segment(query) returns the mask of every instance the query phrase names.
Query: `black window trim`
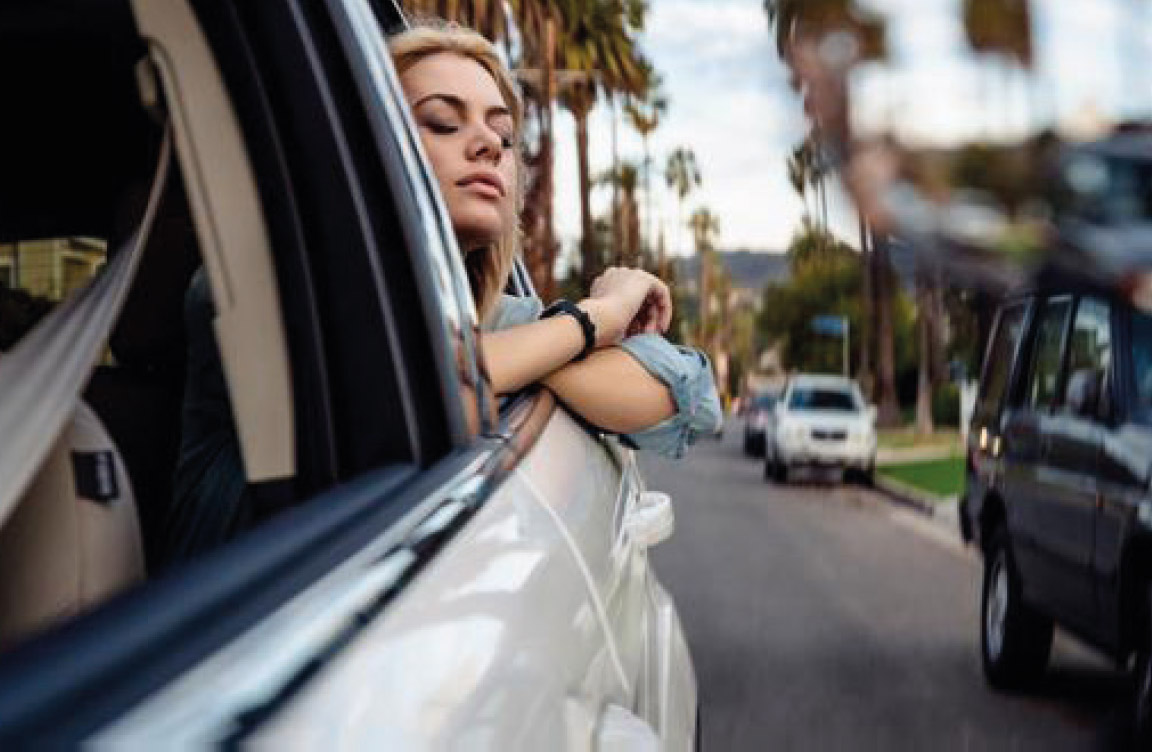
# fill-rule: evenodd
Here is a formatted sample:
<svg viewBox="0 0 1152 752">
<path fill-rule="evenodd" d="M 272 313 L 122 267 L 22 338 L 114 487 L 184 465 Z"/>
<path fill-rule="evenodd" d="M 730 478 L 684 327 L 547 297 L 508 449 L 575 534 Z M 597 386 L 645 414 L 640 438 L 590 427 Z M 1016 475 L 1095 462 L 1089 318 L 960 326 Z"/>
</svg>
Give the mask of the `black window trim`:
<svg viewBox="0 0 1152 752">
<path fill-rule="evenodd" d="M 1017 386 L 1018 392 L 1014 403 L 1029 412 L 1039 415 L 1053 415 L 1062 398 L 1063 374 L 1066 362 L 1068 338 L 1074 321 L 1077 301 L 1074 294 L 1061 292 L 1041 296 L 1034 306 L 1028 329 L 1028 347 L 1021 379 Z M 1054 396 L 1050 403 L 1043 407 L 1026 404 L 1025 398 L 1031 380 L 1034 375 L 1039 344 L 1038 339 L 1045 309 L 1048 305 L 1066 301 L 1069 305 L 1069 311 L 1060 336 L 1060 350 Z"/>
</svg>

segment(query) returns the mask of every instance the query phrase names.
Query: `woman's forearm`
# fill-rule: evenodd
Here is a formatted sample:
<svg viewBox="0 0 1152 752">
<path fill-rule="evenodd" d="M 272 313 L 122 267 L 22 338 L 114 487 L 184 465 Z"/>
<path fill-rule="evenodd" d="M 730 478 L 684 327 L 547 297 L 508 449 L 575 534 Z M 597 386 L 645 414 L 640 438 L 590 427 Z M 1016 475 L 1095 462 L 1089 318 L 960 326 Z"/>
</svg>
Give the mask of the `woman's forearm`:
<svg viewBox="0 0 1152 752">
<path fill-rule="evenodd" d="M 677 408 L 671 392 L 664 383 L 652 375 L 631 355 L 621 347 L 609 347 L 598 350 L 582 361 L 574 362 L 559 369 L 544 379 L 543 383 L 567 406 L 593 425 L 610 432 L 624 434 L 637 432 L 651 427 L 675 415 Z"/>
<path fill-rule="evenodd" d="M 578 322 L 570 316 L 558 316 L 502 330 L 482 333 L 480 341 L 492 386 L 496 394 L 509 394 L 540 380 L 572 360 L 584 347 L 584 336 Z"/>
</svg>

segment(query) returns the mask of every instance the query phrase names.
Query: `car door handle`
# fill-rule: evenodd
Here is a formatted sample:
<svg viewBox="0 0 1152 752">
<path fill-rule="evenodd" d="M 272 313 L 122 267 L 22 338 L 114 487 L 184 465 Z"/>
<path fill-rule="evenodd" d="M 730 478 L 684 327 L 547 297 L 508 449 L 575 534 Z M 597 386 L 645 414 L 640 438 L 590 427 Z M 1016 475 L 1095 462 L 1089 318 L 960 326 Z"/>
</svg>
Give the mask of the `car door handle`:
<svg viewBox="0 0 1152 752">
<path fill-rule="evenodd" d="M 670 495 L 661 492 L 649 491 L 638 494 L 635 502 L 626 512 L 623 524 L 626 535 L 640 547 L 645 549 L 650 548 L 668 539 L 675 530 L 675 516 Z"/>
</svg>

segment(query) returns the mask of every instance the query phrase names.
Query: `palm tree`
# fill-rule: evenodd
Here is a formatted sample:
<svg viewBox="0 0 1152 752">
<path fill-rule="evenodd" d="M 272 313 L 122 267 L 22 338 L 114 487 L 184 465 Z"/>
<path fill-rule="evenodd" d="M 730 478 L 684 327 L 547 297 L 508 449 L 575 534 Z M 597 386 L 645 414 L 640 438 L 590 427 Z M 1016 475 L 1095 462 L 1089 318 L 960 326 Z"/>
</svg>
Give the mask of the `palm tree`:
<svg viewBox="0 0 1152 752">
<path fill-rule="evenodd" d="M 509 34 L 504 0 L 407 0 L 403 4 L 408 13 L 415 15 L 425 15 L 439 17 L 449 21 L 456 22 L 474 29 L 495 42 L 505 40 Z"/>
<path fill-rule="evenodd" d="M 659 125 L 668 108 L 668 100 L 663 91 L 662 78 L 650 64 L 645 66 L 645 84 L 643 95 L 625 104 L 625 112 L 632 126 L 642 138 L 644 158 L 642 163 L 645 200 L 645 229 L 643 243 L 648 250 L 653 246 L 652 230 L 652 195 L 650 177 L 652 163 L 649 146 L 649 138 Z"/>
<path fill-rule="evenodd" d="M 615 250 L 613 262 L 618 265 L 637 266 L 640 254 L 639 225 L 639 214 L 636 196 L 639 180 L 639 170 L 635 163 L 626 160 L 621 162 L 613 169 L 605 172 L 597 178 L 596 184 L 612 186 L 614 195 L 612 210 L 613 227 L 618 229 L 618 245 Z"/>
<path fill-rule="evenodd" d="M 1031 14 L 1028 0 L 963 0 L 962 12 L 965 35 L 969 45 L 974 51 L 988 57 L 992 66 L 997 66 L 993 59 L 998 59 L 1002 68 L 1005 82 L 1005 111 L 1007 115 L 1009 94 L 1008 85 L 1014 68 L 1024 72 L 1032 68 L 1034 56 L 1031 29 Z"/>
<path fill-rule="evenodd" d="M 702 207 L 695 210 L 687 222 L 692 231 L 699 269 L 699 318 L 698 327 L 700 344 L 707 349 L 713 332 L 711 325 L 712 282 L 714 242 L 720 231 L 719 219 L 709 208 Z"/>
<path fill-rule="evenodd" d="M 546 299 L 551 299 L 555 292 L 554 271 L 558 249 L 554 227 L 554 130 L 553 105 L 557 97 L 558 83 L 556 74 L 557 44 L 562 19 L 557 0 L 511 0 L 511 9 L 522 39 L 518 71 L 537 122 L 536 147 L 525 159 L 531 171 L 521 218 L 526 242 L 525 259 L 537 291 Z"/>
<path fill-rule="evenodd" d="M 674 191 L 678 198 L 677 249 L 682 250 L 680 227 L 684 224 L 683 217 L 683 207 L 685 199 L 697 188 L 701 185 L 702 179 L 693 151 L 687 147 L 677 147 L 668 157 L 665 170 L 665 177 L 668 187 Z"/>
<path fill-rule="evenodd" d="M 572 73 L 569 84 L 560 92 L 560 101 L 572 114 L 575 121 L 581 210 L 581 279 L 587 290 L 599 270 L 601 262 L 596 256 L 590 198 L 591 188 L 588 135 L 588 117 L 601 91 L 641 93 L 643 83 L 643 64 L 633 34 L 642 29 L 646 5 L 638 0 L 560 0 L 559 5 L 563 19 L 562 32 L 557 45 L 557 66 Z"/>
<path fill-rule="evenodd" d="M 886 25 L 881 16 L 860 6 L 857 0 L 764 0 L 764 8 L 781 58 L 794 72 L 792 85 L 803 90 L 804 83 L 794 71 L 796 45 L 818 45 L 825 36 L 834 32 L 849 32 L 857 42 L 856 62 L 876 62 L 884 60 L 887 54 Z M 866 338 L 875 344 L 877 369 L 874 397 L 878 403 L 879 421 L 883 426 L 899 423 L 899 408 L 895 390 L 894 299 L 896 288 L 889 262 L 887 238 L 872 235 L 866 221 L 861 221 L 861 262 L 866 264 L 866 289 L 869 299 L 864 306 L 872 312 L 869 320 L 875 335 Z M 830 133 L 848 143 L 847 121 L 823 124 L 817 116 L 810 138 L 818 139 L 823 133 Z"/>
</svg>

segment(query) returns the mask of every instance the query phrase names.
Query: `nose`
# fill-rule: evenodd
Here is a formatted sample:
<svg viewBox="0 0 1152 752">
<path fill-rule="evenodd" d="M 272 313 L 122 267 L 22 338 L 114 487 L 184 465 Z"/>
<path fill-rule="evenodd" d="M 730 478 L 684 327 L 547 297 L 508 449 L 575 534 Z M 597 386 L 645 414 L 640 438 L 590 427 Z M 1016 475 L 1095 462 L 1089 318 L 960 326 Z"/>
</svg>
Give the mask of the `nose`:
<svg viewBox="0 0 1152 752">
<path fill-rule="evenodd" d="M 472 138 L 468 141 L 467 155 L 470 160 L 482 160 L 487 159 L 498 165 L 504 150 L 502 137 L 486 124 L 476 126 Z"/>
</svg>

